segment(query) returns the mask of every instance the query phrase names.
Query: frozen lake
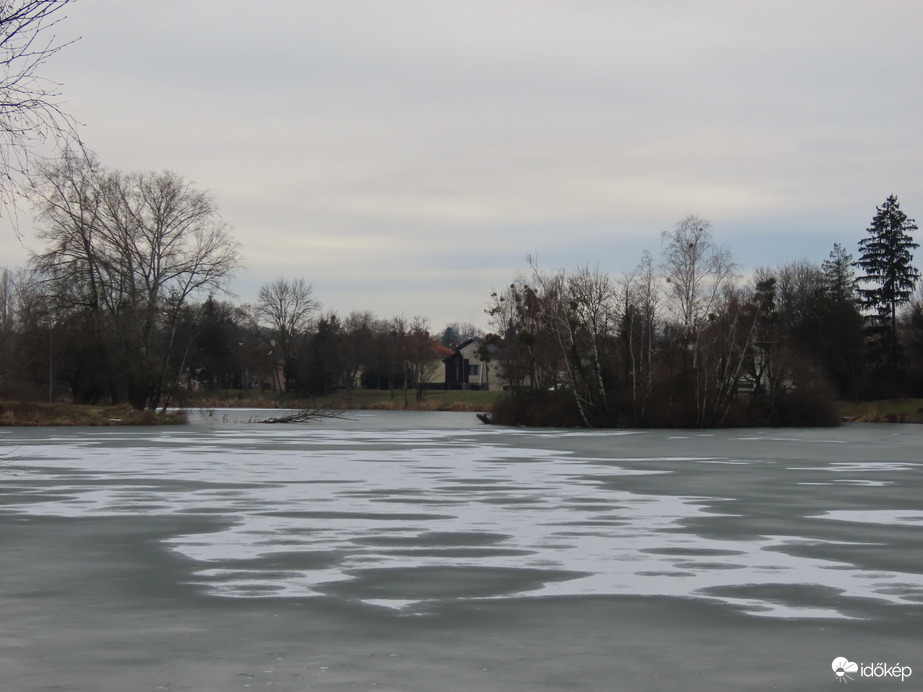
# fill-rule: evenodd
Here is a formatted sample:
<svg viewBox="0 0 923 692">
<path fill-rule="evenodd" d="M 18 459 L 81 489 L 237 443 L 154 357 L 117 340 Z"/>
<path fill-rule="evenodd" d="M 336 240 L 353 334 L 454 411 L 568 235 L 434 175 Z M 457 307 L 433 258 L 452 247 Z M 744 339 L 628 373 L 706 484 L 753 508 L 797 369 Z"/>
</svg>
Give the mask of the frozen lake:
<svg viewBox="0 0 923 692">
<path fill-rule="evenodd" d="M 210 612 L 221 618 L 310 615 L 331 644 L 415 641 L 428 657 L 404 669 L 382 649 L 383 664 L 351 667 L 352 677 L 333 678 L 333 653 L 325 666 L 305 659 L 298 675 L 208 668 L 218 641 L 245 654 L 254 645 L 204 637 L 195 674 L 159 655 L 163 684 L 148 689 L 517 689 L 572 689 L 669 689 L 670 679 L 690 690 L 733 680 L 738 689 L 776 684 L 804 689 L 836 680 L 829 663 L 837 656 L 922 667 L 915 682 L 923 680 L 923 427 L 853 424 L 839 429 L 692 431 L 575 431 L 512 429 L 480 425 L 471 414 L 355 412 L 349 418 L 294 425 L 257 425 L 246 422 L 257 412 L 217 411 L 192 417 L 186 428 L 8 429 L 0 433 L 0 604 L 23 615 L 22 633 L 1 639 L 0 671 L 15 670 L 29 689 L 53 689 L 59 673 L 31 671 L 17 655 L 56 618 L 42 610 L 58 600 L 80 620 L 81 579 L 98 571 L 123 614 L 155 600 L 177 617 L 195 610 L 207 632 Z M 583 647 L 583 667 L 551 648 L 531 668 L 534 680 L 510 663 L 509 676 L 466 680 L 460 667 L 485 656 L 510 661 L 498 647 L 483 652 L 476 644 L 502 635 L 510 654 L 522 647 L 538 655 L 542 627 L 594 638 Z M 686 675 L 655 658 L 620 661 L 618 652 L 600 644 L 625 638 L 653 657 L 658 646 L 688 667 L 703 666 L 700 638 L 713 638 L 711 668 Z M 464 647 L 443 651 L 424 632 L 439 622 L 474 648 L 456 661 Z M 84 665 L 99 690 L 101 670 L 123 684 L 131 662 Z M 295 631 L 277 662 L 292 666 L 299 647 Z M 142 647 L 145 618 L 135 612 L 133 633 Z M 778 660 L 799 638 L 812 643 L 792 649 L 793 662 Z M 84 605 L 87 620 L 107 611 L 103 606 Z M 85 689 L 61 672 L 68 689 Z M 753 657 L 744 671 L 734 669 L 747 654 Z"/>
</svg>

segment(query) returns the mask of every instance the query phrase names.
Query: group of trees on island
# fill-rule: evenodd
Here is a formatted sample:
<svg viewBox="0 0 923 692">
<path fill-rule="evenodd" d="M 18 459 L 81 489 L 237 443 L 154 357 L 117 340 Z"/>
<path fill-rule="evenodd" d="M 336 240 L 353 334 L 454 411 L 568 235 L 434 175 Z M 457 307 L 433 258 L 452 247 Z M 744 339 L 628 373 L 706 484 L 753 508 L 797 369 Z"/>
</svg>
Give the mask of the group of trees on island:
<svg viewBox="0 0 923 692">
<path fill-rule="evenodd" d="M 908 394 L 923 395 L 923 295 L 915 290 L 921 277 L 912 263 L 914 221 L 906 216 L 893 195 L 878 209 L 866 236 L 859 244 L 857 260 L 839 243 L 820 266 L 803 259 L 774 267 L 760 267 L 745 281 L 727 249 L 714 241 L 708 221 L 689 215 L 664 234 L 660 261 L 645 253 L 638 268 L 617 278 L 587 266 L 574 271 L 544 271 L 530 260 L 530 272 L 491 296 L 489 355 L 510 381 L 513 396 L 496 408 L 496 420 L 503 422 L 597 426 L 678 426 L 701 427 L 748 424 L 823 424 L 837 421 L 836 398 L 875 398 Z"/>
</svg>

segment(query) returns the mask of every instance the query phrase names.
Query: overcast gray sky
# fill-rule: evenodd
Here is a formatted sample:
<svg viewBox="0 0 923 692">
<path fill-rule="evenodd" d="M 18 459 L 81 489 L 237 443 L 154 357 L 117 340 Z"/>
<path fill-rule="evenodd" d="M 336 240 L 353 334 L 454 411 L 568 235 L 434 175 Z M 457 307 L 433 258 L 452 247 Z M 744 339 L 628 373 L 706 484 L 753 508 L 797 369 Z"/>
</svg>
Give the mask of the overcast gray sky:
<svg viewBox="0 0 923 692">
<path fill-rule="evenodd" d="M 430 316 L 435 330 L 454 320 L 482 324 L 487 294 L 507 283 L 533 253 L 547 269 L 589 264 L 617 274 L 636 265 L 643 249 L 659 254 L 661 233 L 690 212 L 711 220 L 715 238 L 746 268 L 804 258 L 821 262 L 838 241 L 853 251 L 886 195 L 897 194 L 904 212 L 923 221 L 923 40 L 923 2 L 911 1 L 569 0 L 275 0 L 265 3 L 237 0 L 77 0 L 56 32 L 62 38 L 82 37 L 47 64 L 44 72 L 61 83 L 69 111 L 84 124 L 82 138 L 107 166 L 127 170 L 174 170 L 212 192 L 244 251 L 247 267 L 233 287 L 240 301 L 253 300 L 259 284 L 280 277 L 305 278 L 327 309 Z M 26 254 L 9 231 L 0 240 L 6 266 L 21 264 Z"/>
</svg>

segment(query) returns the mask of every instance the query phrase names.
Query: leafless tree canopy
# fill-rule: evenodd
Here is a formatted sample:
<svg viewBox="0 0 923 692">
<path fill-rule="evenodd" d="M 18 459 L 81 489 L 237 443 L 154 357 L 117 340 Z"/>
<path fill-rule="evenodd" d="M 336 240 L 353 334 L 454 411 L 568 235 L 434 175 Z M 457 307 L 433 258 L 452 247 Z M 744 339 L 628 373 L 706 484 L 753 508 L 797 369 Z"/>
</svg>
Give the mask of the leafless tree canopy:
<svg viewBox="0 0 923 692">
<path fill-rule="evenodd" d="M 298 334 L 305 332 L 310 322 L 311 314 L 320 308 L 319 303 L 313 296 L 312 286 L 308 284 L 301 278 L 292 280 L 281 278 L 260 287 L 256 309 L 256 313 L 260 323 L 283 340 L 289 340 Z"/>
<path fill-rule="evenodd" d="M 55 25 L 64 18 L 62 11 L 72 0 L 0 0 L 0 108 L 0 203 L 7 203 L 15 199 L 18 188 L 15 177 L 28 172 L 35 148 L 52 139 L 62 145 L 76 133 L 71 118 L 61 110 L 58 85 L 40 76 L 40 69 L 44 62 L 68 44 L 59 42 L 53 31 Z"/>
<path fill-rule="evenodd" d="M 91 155 L 69 152 L 58 165 L 44 167 L 35 187 L 35 201 L 40 227 L 37 237 L 45 243 L 45 251 L 34 256 L 32 261 L 56 313 L 54 321 L 78 319 L 91 328 L 93 340 L 101 344 L 113 339 L 112 354 L 118 353 L 135 379 L 130 383 L 128 396 L 139 408 L 156 405 L 174 349 L 174 338 L 180 313 L 194 295 L 208 295 L 221 290 L 240 263 L 240 253 L 212 198 L 175 173 L 129 173 L 105 170 Z"/>
<path fill-rule="evenodd" d="M 710 221 L 691 215 L 678 222 L 673 230 L 663 233 L 664 250 L 663 271 L 668 285 L 667 298 L 680 327 L 692 335 L 720 299 L 722 291 L 732 282 L 736 268 L 727 249 L 716 244 L 712 238 Z"/>
<path fill-rule="evenodd" d="M 301 278 L 292 280 L 281 278 L 260 286 L 257 302 L 253 309 L 253 318 L 256 326 L 267 342 L 274 344 L 273 351 L 278 364 L 274 372 L 275 378 L 279 379 L 279 369 L 290 367 L 298 343 L 305 335 L 311 322 L 312 314 L 320 309 L 320 302 L 314 297 L 312 287 Z M 286 375 L 286 388 L 290 385 Z M 283 382 L 276 382 L 281 388 Z"/>
<path fill-rule="evenodd" d="M 239 264 L 239 249 L 221 220 L 212 198 L 175 173 L 128 173 L 106 170 L 90 155 L 69 152 L 58 165 L 43 167 L 35 197 L 40 227 L 37 235 L 46 245 L 47 251 L 36 256 L 35 264 L 47 277 L 55 277 L 57 284 L 73 286 L 78 294 L 59 295 L 63 307 L 107 308 L 113 311 L 128 304 L 145 306 L 145 312 L 153 313 L 171 305 L 182 304 L 192 293 L 217 291 Z"/>
</svg>

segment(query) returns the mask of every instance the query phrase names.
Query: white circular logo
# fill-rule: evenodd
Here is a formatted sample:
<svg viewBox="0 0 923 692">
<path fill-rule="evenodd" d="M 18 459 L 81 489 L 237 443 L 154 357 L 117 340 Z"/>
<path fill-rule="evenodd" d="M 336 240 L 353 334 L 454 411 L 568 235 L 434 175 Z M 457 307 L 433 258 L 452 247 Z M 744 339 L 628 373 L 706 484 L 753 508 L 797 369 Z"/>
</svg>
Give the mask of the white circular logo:
<svg viewBox="0 0 923 692">
<path fill-rule="evenodd" d="M 849 661 L 846 657 L 837 657 L 832 662 L 832 668 L 837 678 L 838 682 L 846 683 L 853 678 L 848 675 L 848 673 L 857 673 L 859 668 L 857 663 Z"/>
</svg>

